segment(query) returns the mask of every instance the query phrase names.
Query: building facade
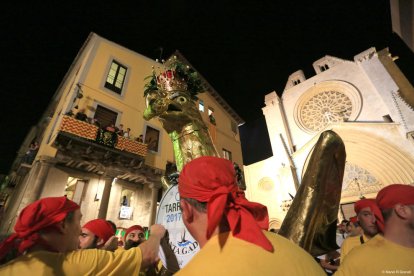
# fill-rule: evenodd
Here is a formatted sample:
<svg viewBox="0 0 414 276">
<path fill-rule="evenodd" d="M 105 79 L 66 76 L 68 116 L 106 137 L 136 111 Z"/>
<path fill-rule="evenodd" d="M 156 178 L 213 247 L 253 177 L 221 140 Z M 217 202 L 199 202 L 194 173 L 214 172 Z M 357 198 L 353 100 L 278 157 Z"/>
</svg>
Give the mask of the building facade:
<svg viewBox="0 0 414 276">
<path fill-rule="evenodd" d="M 57 90 L 44 114 L 37 125 L 33 127 L 22 145 L 9 175 L 9 192 L 0 229 L 2 233 L 11 232 L 18 214 L 28 204 L 40 198 L 52 196 L 66 196 L 80 204 L 83 215 L 81 224 L 96 218 L 103 218 L 113 221 L 118 227 L 126 228 L 134 224 L 148 226 L 154 222 L 157 208 L 157 203 L 162 193 L 160 178 L 170 171 L 175 163 L 172 144 L 158 120 L 145 121 L 142 116 L 146 106 L 144 95 L 145 77 L 152 75 L 152 68 L 162 64 L 93 33 L 91 33 L 76 57 Z M 199 95 L 200 112 L 212 135 L 217 149 L 238 164 L 242 165 L 241 145 L 237 126 L 243 121 L 212 87 L 207 85 L 208 91 Z"/>
<path fill-rule="evenodd" d="M 265 160 L 244 167 L 248 199 L 266 204 L 269 210 L 272 228 L 279 228 L 304 173 L 313 148 L 321 132 L 333 129 L 344 141 L 347 154 L 339 217 L 348 217 L 353 211 L 353 203 L 361 197 L 371 198 L 376 196 L 377 191 L 387 185 L 394 183 L 414 183 L 414 91 L 413 87 L 396 65 L 387 48 L 378 52 L 374 47 L 354 56 L 353 62 L 326 55 L 312 64 L 317 75 L 307 79 L 301 70 L 290 75 L 284 91 L 280 97 L 274 92 L 265 95 L 265 106 L 263 110 L 272 147 L 273 156 Z"/>
</svg>

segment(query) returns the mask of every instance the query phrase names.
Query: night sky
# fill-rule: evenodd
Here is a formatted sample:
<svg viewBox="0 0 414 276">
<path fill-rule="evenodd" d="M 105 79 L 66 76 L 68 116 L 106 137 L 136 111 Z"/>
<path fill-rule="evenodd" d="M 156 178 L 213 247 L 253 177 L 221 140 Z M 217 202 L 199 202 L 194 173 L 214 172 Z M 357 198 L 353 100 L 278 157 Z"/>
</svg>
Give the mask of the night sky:
<svg viewBox="0 0 414 276">
<path fill-rule="evenodd" d="M 0 173 L 7 173 L 19 147 L 31 126 L 37 123 L 74 59 L 91 31 L 103 37 L 150 58 L 165 58 L 178 49 L 247 123 L 240 129 L 245 141 L 244 163 L 248 164 L 271 155 L 261 109 L 264 105 L 264 95 L 273 91 L 281 95 L 289 75 L 297 70 L 303 69 L 307 78 L 314 75 L 311 63 L 326 55 L 353 60 L 353 56 L 371 47 L 376 47 L 378 51 L 388 46 L 392 54 L 400 57 L 397 63 L 410 81 L 414 84 L 414 55 L 396 34 L 392 33 L 389 2 L 384 0 L 344 1 L 158 1 L 116 1 L 109 3 L 85 1 L 33 1 L 25 4 L 3 3 L 0 13 L 1 57 L 0 89 L 1 109 Z"/>
</svg>

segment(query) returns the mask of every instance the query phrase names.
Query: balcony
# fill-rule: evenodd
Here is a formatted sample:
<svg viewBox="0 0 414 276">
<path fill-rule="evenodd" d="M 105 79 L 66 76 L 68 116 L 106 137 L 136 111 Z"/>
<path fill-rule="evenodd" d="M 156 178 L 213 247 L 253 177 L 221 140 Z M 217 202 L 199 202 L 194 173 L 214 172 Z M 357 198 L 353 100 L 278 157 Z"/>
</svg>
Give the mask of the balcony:
<svg viewBox="0 0 414 276">
<path fill-rule="evenodd" d="M 58 156 L 72 157 L 72 159 L 93 160 L 106 165 L 109 163 L 114 163 L 125 166 L 131 166 L 142 161 L 147 154 L 147 145 L 143 143 L 127 138 L 120 136 L 113 132 L 107 131 L 87 122 L 81 121 L 69 116 L 63 116 L 62 121 L 60 125 L 58 134 L 54 142 L 54 147 L 58 149 Z"/>
</svg>

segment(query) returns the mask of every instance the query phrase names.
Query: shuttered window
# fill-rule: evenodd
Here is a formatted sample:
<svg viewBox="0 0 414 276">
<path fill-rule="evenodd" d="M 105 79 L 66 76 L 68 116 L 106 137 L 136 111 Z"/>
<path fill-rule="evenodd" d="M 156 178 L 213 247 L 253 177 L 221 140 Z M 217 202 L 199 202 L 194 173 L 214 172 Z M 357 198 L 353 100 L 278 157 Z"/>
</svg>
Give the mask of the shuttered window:
<svg viewBox="0 0 414 276">
<path fill-rule="evenodd" d="M 94 117 L 99 123 L 102 128 L 106 128 L 105 127 L 110 125 L 111 124 L 115 124 L 117 119 L 118 113 L 102 106 L 98 105 L 97 105 Z"/>
</svg>

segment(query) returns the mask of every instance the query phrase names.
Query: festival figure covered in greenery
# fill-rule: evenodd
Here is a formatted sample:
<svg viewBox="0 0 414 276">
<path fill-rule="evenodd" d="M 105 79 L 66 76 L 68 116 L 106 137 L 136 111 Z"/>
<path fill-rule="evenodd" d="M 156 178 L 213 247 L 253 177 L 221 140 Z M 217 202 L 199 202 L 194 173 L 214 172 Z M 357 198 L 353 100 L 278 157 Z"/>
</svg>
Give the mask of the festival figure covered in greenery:
<svg viewBox="0 0 414 276">
<path fill-rule="evenodd" d="M 172 140 L 177 168 L 179 172 L 185 164 L 198 157 L 205 156 L 219 156 L 211 138 L 208 128 L 204 122 L 198 109 L 196 103 L 198 93 L 206 92 L 202 81 L 197 72 L 180 61 L 174 56 L 162 65 L 165 69 L 157 75 L 153 70 L 153 75 L 149 77 L 150 81 L 145 86 L 144 96 L 146 97 L 147 107 L 144 113 L 144 119 L 147 120 L 157 117 Z"/>
</svg>

